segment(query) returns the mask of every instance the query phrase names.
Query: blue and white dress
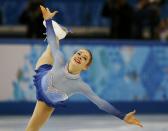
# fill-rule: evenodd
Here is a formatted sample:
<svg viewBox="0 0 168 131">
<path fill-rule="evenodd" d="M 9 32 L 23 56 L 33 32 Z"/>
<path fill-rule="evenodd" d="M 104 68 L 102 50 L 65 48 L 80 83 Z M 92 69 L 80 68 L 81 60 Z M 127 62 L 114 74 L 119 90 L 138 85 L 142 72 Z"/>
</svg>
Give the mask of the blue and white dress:
<svg viewBox="0 0 168 131">
<path fill-rule="evenodd" d="M 59 42 L 57 38 L 57 34 L 54 31 L 52 20 L 47 20 L 46 23 L 47 37 L 47 41 L 51 48 L 51 52 L 53 56 L 54 60 L 53 66 L 45 64 L 41 66 L 36 70 L 35 69 L 36 74 L 34 77 L 34 84 L 36 88 L 37 99 L 44 102 L 49 106 L 55 108 L 59 102 L 65 101 L 71 96 L 78 93 L 82 94 L 99 107 L 100 109 L 105 111 L 113 115 L 122 119 L 124 118 L 125 114 L 119 111 L 109 103 L 96 95 L 89 86 L 88 84 L 87 84 L 81 79 L 80 74 L 74 75 L 68 72 L 66 64 L 64 64 L 63 54 L 62 53 L 59 49 Z"/>
</svg>

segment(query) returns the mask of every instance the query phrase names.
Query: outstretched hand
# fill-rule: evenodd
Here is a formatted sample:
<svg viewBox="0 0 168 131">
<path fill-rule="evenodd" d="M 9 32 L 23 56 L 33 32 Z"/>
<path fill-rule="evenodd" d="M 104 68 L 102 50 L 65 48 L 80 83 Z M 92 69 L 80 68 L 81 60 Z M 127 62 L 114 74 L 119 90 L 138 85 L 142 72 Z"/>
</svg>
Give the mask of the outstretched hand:
<svg viewBox="0 0 168 131">
<path fill-rule="evenodd" d="M 55 11 L 51 13 L 49 9 L 44 7 L 45 6 L 40 5 L 40 6 L 44 20 L 52 19 L 54 17 L 57 12 L 58 14 L 58 11 Z"/>
<path fill-rule="evenodd" d="M 125 116 L 124 120 L 126 123 L 136 125 L 140 127 L 144 127 L 143 126 L 140 121 L 136 118 L 135 118 L 134 114 L 135 116 L 136 111 L 134 109 L 134 111 L 129 113 Z"/>
</svg>

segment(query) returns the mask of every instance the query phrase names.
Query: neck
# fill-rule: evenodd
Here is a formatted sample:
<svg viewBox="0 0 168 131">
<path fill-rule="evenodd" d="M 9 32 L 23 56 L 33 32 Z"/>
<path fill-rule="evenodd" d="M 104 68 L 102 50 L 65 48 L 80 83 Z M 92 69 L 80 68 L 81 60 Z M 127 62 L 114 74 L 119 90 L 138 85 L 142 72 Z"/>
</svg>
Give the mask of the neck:
<svg viewBox="0 0 168 131">
<path fill-rule="evenodd" d="M 69 73 L 76 75 L 76 74 L 80 74 L 81 70 L 78 69 L 73 66 L 72 66 L 69 64 L 68 63 L 67 69 Z"/>
</svg>

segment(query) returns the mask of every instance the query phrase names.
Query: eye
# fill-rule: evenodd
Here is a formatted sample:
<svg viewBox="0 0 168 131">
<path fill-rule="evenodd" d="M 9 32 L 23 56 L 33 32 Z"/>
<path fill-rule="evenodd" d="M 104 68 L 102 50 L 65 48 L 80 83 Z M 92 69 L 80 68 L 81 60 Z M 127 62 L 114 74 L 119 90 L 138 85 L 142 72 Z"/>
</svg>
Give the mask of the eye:
<svg viewBox="0 0 168 131">
<path fill-rule="evenodd" d="M 76 54 L 81 55 L 81 53 L 79 52 Z"/>
<path fill-rule="evenodd" d="M 86 61 L 88 59 L 85 57 L 82 58 Z"/>
</svg>

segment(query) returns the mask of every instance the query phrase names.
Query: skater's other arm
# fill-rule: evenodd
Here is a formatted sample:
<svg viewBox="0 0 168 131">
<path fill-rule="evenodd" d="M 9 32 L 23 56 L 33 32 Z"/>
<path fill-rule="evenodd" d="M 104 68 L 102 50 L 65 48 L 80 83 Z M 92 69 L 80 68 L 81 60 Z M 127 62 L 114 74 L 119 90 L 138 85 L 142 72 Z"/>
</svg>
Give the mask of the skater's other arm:
<svg viewBox="0 0 168 131">
<path fill-rule="evenodd" d="M 123 120 L 125 116 L 125 115 L 126 114 L 122 113 L 109 103 L 106 101 L 102 99 L 94 93 L 90 87 L 86 84 L 84 84 L 84 85 L 80 87 L 81 91 L 81 93 L 85 96 L 91 101 L 95 104 L 102 110 L 104 110 L 104 111 L 113 115 Z"/>
<path fill-rule="evenodd" d="M 127 114 L 123 113 L 116 109 L 116 108 L 106 101 L 97 96 L 87 84 L 84 84 L 84 85 L 80 87 L 81 91 L 81 93 L 88 97 L 88 99 L 92 101 L 95 104 L 102 110 L 104 110 L 104 111 L 113 115 L 125 121 L 126 123 L 131 124 L 137 125 L 141 127 L 143 127 L 138 119 L 134 116 L 136 112 L 134 111 Z"/>
<path fill-rule="evenodd" d="M 43 16 L 43 17 L 46 22 L 46 27 L 47 37 L 47 41 L 50 46 L 52 55 L 54 59 L 54 63 L 58 64 L 56 65 L 60 64 L 60 66 L 63 62 L 63 57 L 61 51 L 59 49 L 59 41 L 54 31 L 52 23 L 52 19 L 53 17 L 56 13 L 56 11 L 52 13 L 50 12 L 48 8 L 44 8 L 43 6 L 40 6 Z"/>
</svg>

